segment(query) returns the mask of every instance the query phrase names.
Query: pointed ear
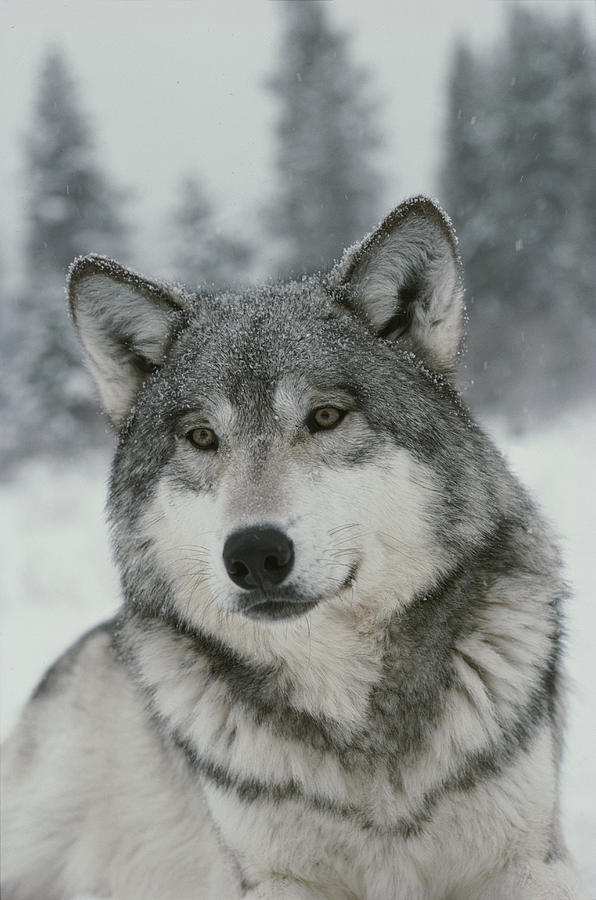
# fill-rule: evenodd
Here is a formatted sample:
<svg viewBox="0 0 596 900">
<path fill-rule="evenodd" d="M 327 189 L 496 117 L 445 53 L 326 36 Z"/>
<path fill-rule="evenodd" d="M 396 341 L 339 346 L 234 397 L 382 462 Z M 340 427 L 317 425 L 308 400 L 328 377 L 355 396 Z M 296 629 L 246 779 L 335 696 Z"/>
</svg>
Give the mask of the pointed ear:
<svg viewBox="0 0 596 900">
<path fill-rule="evenodd" d="M 121 426 L 133 405 L 137 393 L 144 379 L 161 364 L 175 327 L 182 319 L 185 299 L 166 288 L 147 280 L 124 268 L 114 261 L 97 255 L 90 255 L 76 259 L 69 270 L 67 288 L 71 312 L 91 371 L 95 379 L 103 406 L 111 421 L 117 428 Z"/>
<path fill-rule="evenodd" d="M 349 304 L 369 321 L 379 336 L 400 339 L 400 344 L 412 350 L 432 368 L 447 375 L 454 374 L 463 337 L 464 319 L 463 289 L 456 237 L 449 220 L 436 204 L 424 197 L 417 197 L 402 203 L 361 244 L 347 250 L 334 275 L 347 291 Z"/>
</svg>

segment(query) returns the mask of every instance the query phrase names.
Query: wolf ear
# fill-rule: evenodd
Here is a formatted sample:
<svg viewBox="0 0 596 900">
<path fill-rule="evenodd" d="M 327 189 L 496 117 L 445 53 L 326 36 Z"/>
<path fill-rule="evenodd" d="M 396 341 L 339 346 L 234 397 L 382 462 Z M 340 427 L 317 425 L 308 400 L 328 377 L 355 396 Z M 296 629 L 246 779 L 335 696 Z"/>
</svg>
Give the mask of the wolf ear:
<svg viewBox="0 0 596 900">
<path fill-rule="evenodd" d="M 430 367 L 451 376 L 455 371 L 463 336 L 464 315 L 463 288 L 456 238 L 449 220 L 436 204 L 424 197 L 417 197 L 402 203 L 359 245 L 346 251 L 335 275 L 341 285 L 348 289 L 348 302 L 369 321 L 379 336 L 397 339 L 427 362 Z"/>
<path fill-rule="evenodd" d="M 69 271 L 67 287 L 71 312 L 91 371 L 95 379 L 103 406 L 111 421 L 117 428 L 122 424 L 132 407 L 136 395 L 144 379 L 159 366 L 163 359 L 174 327 L 183 316 L 183 300 L 165 288 L 147 280 L 124 268 L 114 261 L 97 255 L 90 255 L 76 259 Z"/>
</svg>

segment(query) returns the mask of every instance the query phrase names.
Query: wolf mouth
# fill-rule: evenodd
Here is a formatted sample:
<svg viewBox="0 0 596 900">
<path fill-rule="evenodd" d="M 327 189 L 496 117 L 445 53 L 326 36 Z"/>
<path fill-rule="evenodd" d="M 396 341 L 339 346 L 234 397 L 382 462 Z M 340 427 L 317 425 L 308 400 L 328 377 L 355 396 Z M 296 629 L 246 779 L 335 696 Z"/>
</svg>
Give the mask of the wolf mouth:
<svg viewBox="0 0 596 900">
<path fill-rule="evenodd" d="M 242 606 L 240 610 L 246 617 L 256 620 L 278 620 L 295 618 L 305 614 L 318 605 L 319 600 L 307 601 L 265 600 L 257 600 L 249 605 Z"/>
<path fill-rule="evenodd" d="M 238 602 L 237 610 L 250 619 L 266 621 L 296 618 L 307 613 L 315 607 L 325 598 L 321 597 L 305 600 L 300 600 L 291 595 L 288 590 L 282 588 L 274 599 L 261 592 L 255 592 L 251 595 L 244 595 Z M 340 591 L 353 586 L 358 569 L 358 565 L 356 562 L 352 567 L 340 589 Z"/>
</svg>

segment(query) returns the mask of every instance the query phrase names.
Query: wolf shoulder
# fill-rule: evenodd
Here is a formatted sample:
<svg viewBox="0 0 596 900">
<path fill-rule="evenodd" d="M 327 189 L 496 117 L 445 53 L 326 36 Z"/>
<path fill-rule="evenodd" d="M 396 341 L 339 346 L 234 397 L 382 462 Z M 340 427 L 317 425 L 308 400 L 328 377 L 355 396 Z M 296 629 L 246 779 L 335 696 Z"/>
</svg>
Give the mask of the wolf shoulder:
<svg viewBox="0 0 596 900">
<path fill-rule="evenodd" d="M 199 784 L 190 784 L 187 773 L 169 754 L 144 708 L 144 703 L 114 648 L 115 618 L 95 627 L 69 648 L 45 674 L 2 752 L 3 785 L 2 824 L 2 897 L 8 900 L 58 900 L 88 892 L 92 883 L 94 894 L 148 900 L 172 896 L 172 889 L 181 900 L 196 896 L 196 883 L 213 884 L 207 896 L 237 897 L 225 859 L 209 870 L 191 850 L 198 843 L 207 850 L 202 859 L 212 860 L 220 855 L 217 839 L 207 815 Z M 155 870 L 155 857 L 161 857 L 162 865 Z M 18 837 L 27 833 L 26 843 Z"/>
</svg>

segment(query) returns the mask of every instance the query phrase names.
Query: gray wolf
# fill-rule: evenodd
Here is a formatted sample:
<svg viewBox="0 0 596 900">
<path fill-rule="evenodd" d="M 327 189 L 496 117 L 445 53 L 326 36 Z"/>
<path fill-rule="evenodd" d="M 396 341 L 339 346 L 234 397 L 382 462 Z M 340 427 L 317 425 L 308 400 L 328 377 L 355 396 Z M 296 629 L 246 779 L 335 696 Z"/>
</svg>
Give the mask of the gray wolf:
<svg viewBox="0 0 596 900">
<path fill-rule="evenodd" d="M 566 594 L 556 550 L 539 513 L 461 401 L 456 385 L 464 322 L 463 291 L 455 238 L 447 217 L 425 197 L 402 204 L 328 272 L 288 284 L 210 296 L 150 281 L 107 259 L 93 255 L 74 261 L 68 286 L 72 315 L 105 410 L 119 435 L 108 498 L 114 550 L 122 578 L 123 605 L 119 616 L 83 637 L 46 673 L 5 750 L 4 900 L 64 900 L 82 892 L 125 900 L 190 900 L 245 897 L 249 900 L 571 900 L 579 890 L 559 826 L 558 773 L 562 737 L 561 606 Z"/>
</svg>

